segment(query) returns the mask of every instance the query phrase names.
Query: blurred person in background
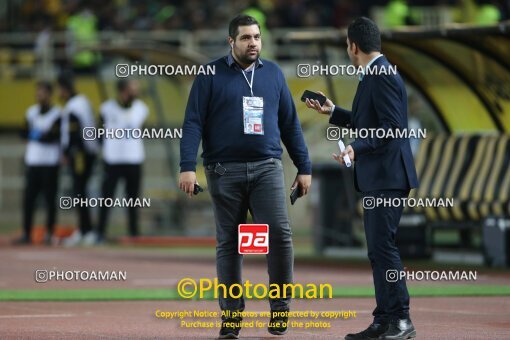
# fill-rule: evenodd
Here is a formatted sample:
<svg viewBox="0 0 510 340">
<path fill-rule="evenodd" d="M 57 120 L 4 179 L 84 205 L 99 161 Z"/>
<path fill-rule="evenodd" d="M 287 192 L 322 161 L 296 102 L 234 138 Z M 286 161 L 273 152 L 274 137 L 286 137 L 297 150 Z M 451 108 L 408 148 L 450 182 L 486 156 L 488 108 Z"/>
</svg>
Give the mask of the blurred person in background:
<svg viewBox="0 0 510 340">
<path fill-rule="evenodd" d="M 477 13 L 475 19 L 475 24 L 482 26 L 488 26 L 493 25 L 498 23 L 504 15 L 503 8 L 497 1 L 493 0 L 476 0 L 478 6 Z"/>
<path fill-rule="evenodd" d="M 264 3 L 257 0 L 250 0 L 248 7 L 243 10 L 242 13 L 243 14 L 250 16 L 256 19 L 260 26 L 260 31 L 262 36 L 264 36 L 264 50 L 260 52 L 263 58 L 274 58 L 274 46 L 272 46 L 272 38 L 270 32 L 267 27 L 267 17 L 263 8 L 262 7 Z M 269 5 L 265 2 L 266 6 Z"/>
<path fill-rule="evenodd" d="M 421 118 L 424 114 L 421 107 L 422 105 L 416 93 L 412 93 L 408 95 L 408 124 L 409 130 L 414 130 L 425 129 L 422 122 Z M 410 136 L 409 140 L 413 156 L 416 159 L 419 149 L 421 142 L 421 138 L 411 137 Z"/>
<path fill-rule="evenodd" d="M 385 7 L 384 12 L 384 22 L 386 28 L 392 28 L 404 26 L 409 23 L 410 9 L 408 5 L 406 0 L 390 0 Z"/>
<path fill-rule="evenodd" d="M 47 232 L 45 240 L 46 244 L 51 244 L 56 220 L 56 198 L 58 187 L 58 175 L 61 152 L 60 140 L 61 128 L 61 112 L 59 108 L 51 103 L 53 89 L 51 83 L 42 81 L 37 83 L 36 92 L 37 103 L 29 108 L 26 113 L 26 123 L 22 133 L 28 141 L 24 159 L 26 168 L 23 204 L 23 235 L 14 242 L 18 244 L 31 244 L 32 225 L 37 199 L 41 193 L 44 197 L 47 214 L 46 228 Z"/>
<path fill-rule="evenodd" d="M 142 167 L 145 157 L 143 142 L 141 138 L 134 138 L 125 134 L 125 138 L 102 138 L 102 153 L 104 164 L 104 171 L 102 187 L 102 198 L 113 198 L 118 181 L 124 179 L 127 197 L 134 200 L 138 198 L 141 185 Z M 120 79 L 117 84 L 117 98 L 108 100 L 101 105 L 100 113 L 105 131 L 113 131 L 117 129 L 142 129 L 149 112 L 147 105 L 141 100 L 137 98 L 139 94 L 139 83 L 135 80 Z M 107 221 L 110 207 L 101 206 L 98 228 L 97 243 L 103 243 L 106 233 Z M 135 205 L 128 208 L 129 234 L 133 238 L 139 235 L 138 220 L 138 209 Z"/>
<path fill-rule="evenodd" d="M 63 73 L 58 78 L 59 95 L 61 99 L 65 104 L 62 114 L 62 136 L 61 140 L 65 158 L 65 162 L 69 165 L 72 174 L 73 182 L 73 189 L 75 197 L 84 199 L 88 197 L 87 192 L 87 184 L 92 172 L 93 166 L 98 149 L 98 142 L 93 137 L 84 139 L 84 128 L 95 128 L 95 120 L 92 108 L 88 99 L 85 95 L 76 93 L 73 79 L 71 75 L 67 73 Z M 64 246 L 73 246 L 82 242 L 87 245 L 95 243 L 95 235 L 93 232 L 89 208 L 84 205 L 78 206 L 79 226 L 79 230 L 77 230 L 68 238 L 64 242 Z"/>
<path fill-rule="evenodd" d="M 98 27 L 98 20 L 94 12 L 87 5 L 87 1 L 71 1 L 69 8 L 72 13 L 67 20 L 67 50 L 68 56 L 72 61 L 72 65 L 75 71 L 81 73 L 87 73 L 95 71 L 99 58 L 99 53 L 89 50 L 78 50 L 87 47 L 92 47 L 100 42 Z"/>
</svg>

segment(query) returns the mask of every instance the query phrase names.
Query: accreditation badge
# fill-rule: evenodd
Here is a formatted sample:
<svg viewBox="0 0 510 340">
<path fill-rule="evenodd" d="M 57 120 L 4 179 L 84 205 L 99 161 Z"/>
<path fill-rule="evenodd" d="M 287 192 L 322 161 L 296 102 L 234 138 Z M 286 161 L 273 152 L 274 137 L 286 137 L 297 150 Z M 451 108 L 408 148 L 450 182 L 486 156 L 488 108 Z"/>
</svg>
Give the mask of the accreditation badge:
<svg viewBox="0 0 510 340">
<path fill-rule="evenodd" d="M 243 116 L 244 130 L 244 134 L 255 135 L 264 135 L 263 118 L 263 97 L 243 97 Z"/>
</svg>

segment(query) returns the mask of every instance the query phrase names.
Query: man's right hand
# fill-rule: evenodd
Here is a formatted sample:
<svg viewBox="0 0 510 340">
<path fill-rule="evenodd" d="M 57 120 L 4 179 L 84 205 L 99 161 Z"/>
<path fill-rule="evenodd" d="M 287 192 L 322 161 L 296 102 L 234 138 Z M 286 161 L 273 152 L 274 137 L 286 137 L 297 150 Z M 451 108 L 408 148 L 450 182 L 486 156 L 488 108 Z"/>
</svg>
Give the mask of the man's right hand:
<svg viewBox="0 0 510 340">
<path fill-rule="evenodd" d="M 307 98 L 305 102 L 307 107 L 313 109 L 322 114 L 325 114 L 330 115 L 334 105 L 332 101 L 331 100 L 327 98 L 325 103 L 321 106 L 318 100 L 310 99 Z M 325 96 L 322 92 L 318 91 L 317 92 L 315 92 L 319 94 Z"/>
<path fill-rule="evenodd" d="M 193 196 L 194 186 L 197 182 L 196 179 L 196 173 L 193 171 L 185 171 L 187 172 L 182 172 L 180 173 L 179 182 L 179 188 L 184 192 L 190 197 L 192 197 Z"/>
</svg>

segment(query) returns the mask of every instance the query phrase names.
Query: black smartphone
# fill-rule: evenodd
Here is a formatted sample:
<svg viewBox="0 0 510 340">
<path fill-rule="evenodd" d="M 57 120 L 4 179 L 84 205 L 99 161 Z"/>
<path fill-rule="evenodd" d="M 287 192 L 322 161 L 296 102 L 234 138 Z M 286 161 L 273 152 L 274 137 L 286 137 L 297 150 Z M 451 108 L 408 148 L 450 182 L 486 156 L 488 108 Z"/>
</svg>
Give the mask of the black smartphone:
<svg viewBox="0 0 510 340">
<path fill-rule="evenodd" d="M 291 192 L 290 197 L 291 203 L 293 206 L 295 202 L 302 194 L 302 192 L 300 187 L 299 185 Z"/>
<path fill-rule="evenodd" d="M 321 106 L 323 106 L 327 99 L 328 98 L 324 96 L 314 92 L 307 90 L 305 90 L 301 98 L 301 101 L 305 103 L 306 99 L 311 99 L 318 100 Z"/>
<path fill-rule="evenodd" d="M 194 189 L 193 193 L 194 195 L 198 195 L 201 192 L 203 192 L 203 188 L 198 184 L 196 184 L 194 185 Z"/>
</svg>

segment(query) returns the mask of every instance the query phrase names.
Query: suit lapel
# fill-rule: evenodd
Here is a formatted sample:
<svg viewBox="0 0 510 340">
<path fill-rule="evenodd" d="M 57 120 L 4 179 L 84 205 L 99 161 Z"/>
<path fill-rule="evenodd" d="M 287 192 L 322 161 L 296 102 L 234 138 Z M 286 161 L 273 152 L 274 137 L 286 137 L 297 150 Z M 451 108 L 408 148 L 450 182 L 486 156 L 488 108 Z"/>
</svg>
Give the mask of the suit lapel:
<svg viewBox="0 0 510 340">
<path fill-rule="evenodd" d="M 366 90 L 367 87 L 369 87 L 369 82 L 373 80 L 371 75 L 366 75 L 358 84 L 357 90 L 353 101 L 352 111 L 353 117 L 353 126 L 355 126 L 355 122 L 357 114 L 359 102 L 360 101 L 363 94 Z M 374 62 L 372 65 L 378 65 L 378 67 L 381 67 L 381 65 L 385 65 L 388 63 L 384 55 L 376 60 Z"/>
<path fill-rule="evenodd" d="M 356 93 L 353 103 L 353 107 L 352 110 L 354 114 L 356 113 L 358 105 L 360 99 L 364 89 L 367 87 L 368 83 L 372 77 L 370 75 L 366 75 L 363 79 L 363 80 L 359 82 Z M 375 65 L 379 67 L 382 65 L 387 63 L 385 56 L 383 56 L 376 59 L 372 65 Z"/>
</svg>

